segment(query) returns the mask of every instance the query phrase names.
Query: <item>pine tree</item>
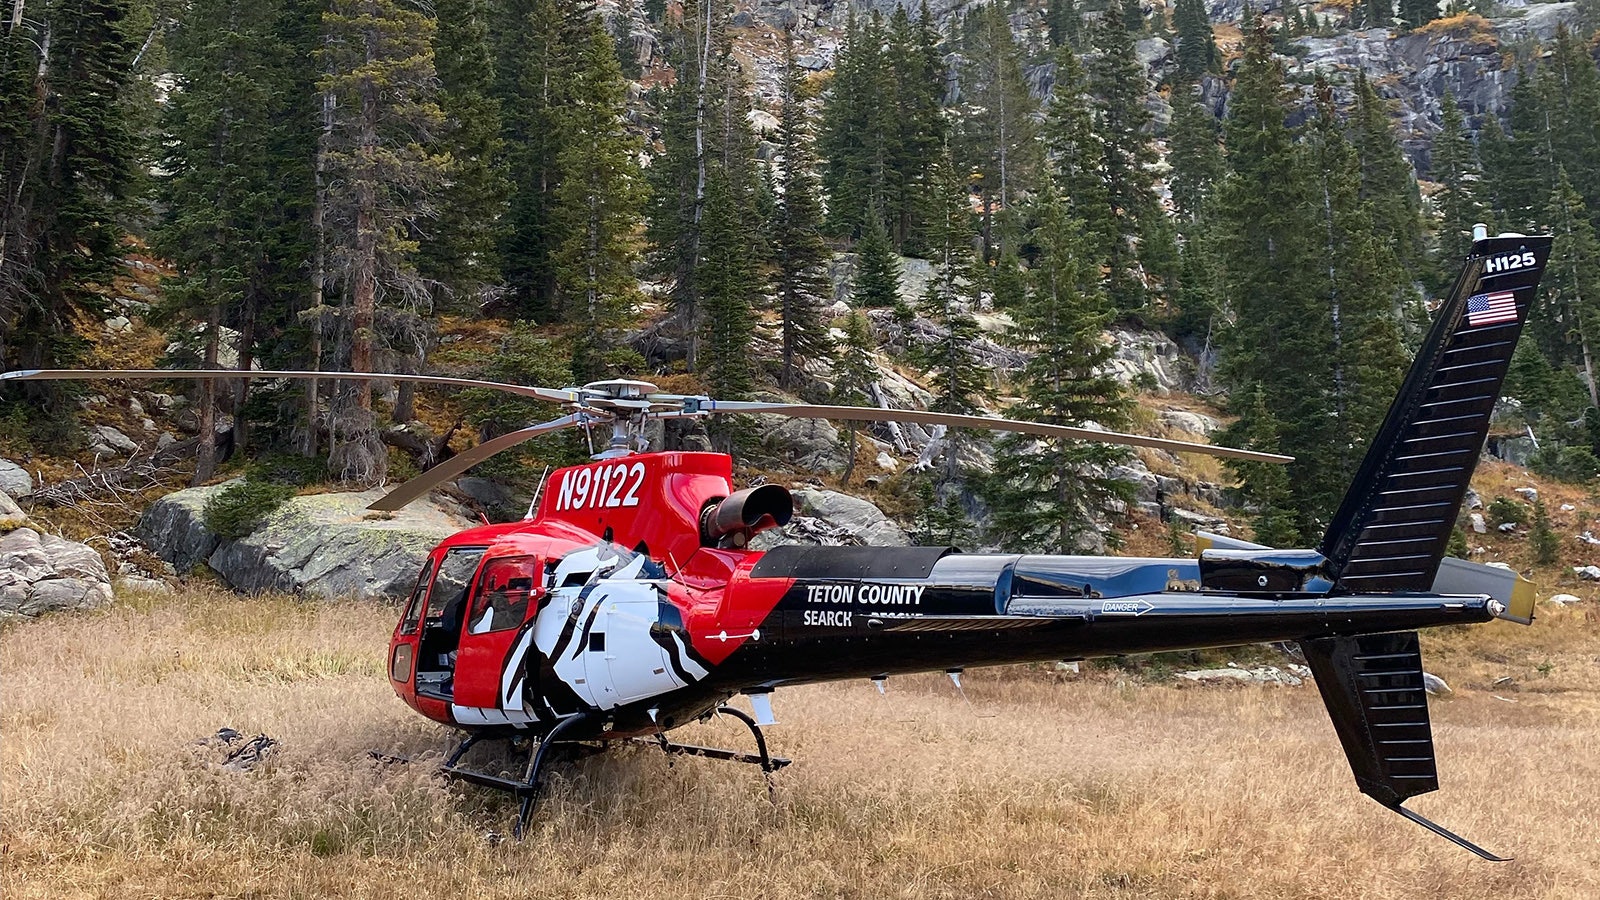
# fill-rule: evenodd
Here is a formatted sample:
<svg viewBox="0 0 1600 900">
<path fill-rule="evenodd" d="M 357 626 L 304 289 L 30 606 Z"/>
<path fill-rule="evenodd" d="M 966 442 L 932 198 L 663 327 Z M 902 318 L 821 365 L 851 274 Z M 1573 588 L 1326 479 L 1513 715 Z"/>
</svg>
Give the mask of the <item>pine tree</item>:
<svg viewBox="0 0 1600 900">
<path fill-rule="evenodd" d="M 1323 265 L 1313 249 L 1318 224 L 1307 215 L 1314 206 L 1303 162 L 1285 122 L 1288 110 L 1282 69 L 1271 54 L 1271 36 L 1259 25 L 1248 37 L 1224 131 L 1229 173 L 1217 191 L 1218 257 L 1225 270 L 1224 289 L 1234 324 L 1227 337 L 1223 371 L 1241 419 L 1224 437 L 1228 443 L 1251 441 L 1259 448 L 1276 445 L 1298 458 L 1285 475 L 1264 466 L 1240 467 L 1244 493 L 1253 502 L 1295 512 L 1295 531 L 1306 540 L 1316 537 L 1322 516 L 1329 515 L 1331 470 L 1324 453 L 1337 437 L 1328 433 L 1333 416 L 1325 389 L 1333 380 L 1325 307 L 1308 288 Z M 1273 422 L 1256 427 L 1260 411 L 1247 405 L 1260 396 L 1270 397 L 1276 412 Z M 1279 498 L 1281 477 L 1293 493 Z"/>
<path fill-rule="evenodd" d="M 1410 165 L 1399 146 L 1387 108 L 1363 72 L 1357 71 L 1356 104 L 1351 116 L 1351 140 L 1360 164 L 1360 199 L 1371 205 L 1374 235 L 1380 242 L 1391 247 L 1409 282 L 1419 281 L 1426 268 L 1420 197 Z M 1405 299 L 1398 295 L 1393 299 L 1397 307 Z"/>
<path fill-rule="evenodd" d="M 1168 137 L 1170 174 L 1169 180 L 1175 215 L 1181 233 L 1189 238 L 1191 227 L 1201 222 L 1223 170 L 1221 148 L 1218 141 L 1218 124 L 1216 118 L 1200 103 L 1196 91 L 1188 85 L 1174 85 L 1172 105 L 1172 121 Z"/>
<path fill-rule="evenodd" d="M 830 295 L 831 285 L 824 270 L 830 256 L 820 233 L 822 213 L 817 197 L 808 116 L 805 106 L 807 95 L 804 70 L 794 61 L 793 32 L 785 32 L 785 70 L 780 93 L 781 126 L 778 140 L 781 192 L 771 230 L 773 255 L 776 266 L 775 289 L 780 319 L 782 360 L 779 381 L 786 388 L 798 387 L 803 361 L 824 359 L 831 354 L 831 343 L 818 306 Z"/>
<path fill-rule="evenodd" d="M 932 408 L 940 412 L 971 413 L 976 409 L 974 397 L 986 387 L 987 377 L 973 355 L 973 346 L 981 334 L 972 312 L 975 289 L 970 213 L 965 201 L 967 195 L 953 166 L 945 163 L 933 176 L 946 199 L 945 214 L 935 234 L 935 273 L 919 303 L 920 311 L 942 329 L 943 335 L 936 344 L 919 348 L 919 356 L 933 372 L 930 382 L 934 396 Z M 951 478 L 955 471 L 955 455 L 953 442 L 949 457 Z"/>
<path fill-rule="evenodd" d="M 1014 228 L 1020 224 L 1012 212 L 1024 189 L 1030 186 L 1040 160 L 1034 120 L 1037 104 L 1029 92 L 1022 71 L 1022 58 L 1003 5 L 991 4 L 976 9 L 966 19 L 962 42 L 965 64 L 961 78 L 963 115 L 958 119 L 956 163 L 973 174 L 972 180 L 981 202 L 982 259 L 987 263 L 1012 244 Z"/>
<path fill-rule="evenodd" d="M 1398 16 L 1411 28 L 1421 27 L 1439 16 L 1438 0 L 1399 0 Z M 1374 0 L 1381 6 L 1386 7 L 1388 0 Z M 1374 18 L 1370 23 L 1376 25 L 1387 24 Z"/>
<path fill-rule="evenodd" d="M 1174 10 L 1173 22 L 1177 40 L 1177 48 L 1175 54 L 1177 66 L 1176 80 L 1185 82 L 1196 80 L 1206 73 L 1218 71 L 1221 59 L 1203 0 L 1177 0 Z"/>
<path fill-rule="evenodd" d="M 851 305 L 857 308 L 886 307 L 895 305 L 899 298 L 900 262 L 890 246 L 887 234 L 880 219 L 870 215 L 868 223 L 862 228 L 863 236 L 856 246 L 857 259 L 851 294 Z"/>
<path fill-rule="evenodd" d="M 1047 114 L 1043 139 L 1048 152 L 1048 169 L 1058 202 L 1065 204 L 1067 214 L 1083 222 L 1086 230 L 1086 251 L 1102 261 L 1107 255 L 1113 229 L 1107 219 L 1110 208 L 1102 178 L 1104 149 L 1095 132 L 1094 113 L 1086 76 L 1076 54 L 1068 47 L 1057 52 L 1056 77 Z"/>
<path fill-rule="evenodd" d="M 1560 540 L 1552 528 L 1548 514 L 1542 500 L 1536 499 L 1534 503 L 1534 513 L 1530 531 L 1529 544 L 1534 556 L 1535 563 L 1541 565 L 1549 565 L 1557 560 L 1560 548 Z"/>
<path fill-rule="evenodd" d="M 1390 25 L 1394 18 L 1394 0 L 1365 0 L 1365 25 L 1379 27 Z M 1421 0 L 1423 4 L 1431 0 Z M 1420 22 L 1413 25 L 1425 24 Z M 1402 0 L 1403 5 L 1406 0 Z"/>
<path fill-rule="evenodd" d="M 915 22 L 901 5 L 890 19 L 885 65 L 889 82 L 891 115 L 884 159 L 883 213 L 893 245 L 904 254 L 923 254 L 928 243 L 926 233 L 931 186 L 927 178 L 946 142 L 948 126 L 942 109 L 946 66 L 938 46 L 940 36 L 925 1 Z"/>
<path fill-rule="evenodd" d="M 1330 496 L 1355 475 L 1367 442 L 1375 435 L 1398 388 L 1404 365 L 1396 303 L 1406 281 L 1394 249 L 1375 223 L 1374 204 L 1361 198 L 1362 167 L 1359 150 L 1345 135 L 1345 124 L 1335 110 L 1331 85 L 1320 77 L 1315 85 L 1316 113 L 1305 140 L 1306 170 L 1313 180 L 1318 258 L 1325 264 L 1313 283 L 1325 301 L 1325 320 L 1317 325 L 1330 339 L 1331 382 L 1323 389 L 1332 406 L 1332 431 L 1317 455 L 1328 470 Z"/>
<path fill-rule="evenodd" d="M 471 297 L 501 281 L 500 243 L 504 236 L 505 198 L 509 186 L 504 173 L 501 104 L 495 93 L 494 57 L 490 41 L 489 9 L 484 0 L 437 0 L 435 7 L 438 26 L 432 45 L 440 87 L 438 101 L 446 121 L 438 140 L 449 157 L 447 181 L 439 193 L 437 217 L 420 240 L 418 273 L 442 287 L 438 298 Z"/>
<path fill-rule="evenodd" d="M 390 0 L 337 0 L 322 19 L 327 37 L 323 59 L 327 72 L 320 86 L 336 101 L 327 159 L 331 180 L 327 195 L 334 254 L 346 292 L 348 315 L 346 322 L 352 372 L 374 372 L 374 354 L 384 346 L 385 332 L 415 329 L 415 316 L 425 311 L 428 295 L 416 272 L 417 244 L 413 238 L 443 183 L 447 161 L 423 142 L 444 123 L 437 101 L 432 46 L 433 22 L 421 13 Z M 370 381 L 357 382 L 351 407 L 335 419 L 349 430 L 332 463 L 342 478 L 365 483 L 383 480 L 387 457 L 377 438 Z M 391 323 L 380 333 L 377 313 L 380 294 L 390 299 Z"/>
<path fill-rule="evenodd" d="M 518 316 L 547 324 L 562 319 L 555 261 L 556 252 L 564 238 L 553 212 L 561 180 L 560 157 L 564 148 L 562 115 L 579 65 L 577 55 L 587 47 L 585 18 L 576 0 L 499 0 L 500 20 L 497 29 L 497 95 L 502 113 L 506 176 L 510 186 L 501 252 L 503 274 L 510 306 Z"/>
<path fill-rule="evenodd" d="M 129 0 L 66 0 L 26 10 L 14 0 L 5 13 L 9 29 L 0 44 L 0 247 L 0 364 L 8 369 L 71 365 L 84 349 L 69 323 L 75 309 L 96 309 L 100 301 L 90 286 L 114 271 L 123 232 L 119 226 L 134 178 L 136 158 L 134 136 L 123 108 L 135 48 L 121 26 L 133 7 Z M 18 408 L 55 441 L 66 436 L 66 391 L 49 381 L 20 386 Z"/>
<path fill-rule="evenodd" d="M 1303 539 L 1304 530 L 1295 509 L 1290 473 L 1284 467 L 1268 463 L 1228 462 L 1228 466 L 1239 478 L 1248 502 L 1254 509 L 1251 521 L 1254 542 L 1277 547 L 1294 546 Z M 1273 408 L 1268 405 L 1261 387 L 1251 390 L 1246 402 L 1236 404 L 1241 414 L 1237 426 L 1228 430 L 1227 439 L 1231 445 L 1255 449 L 1282 448 L 1283 441 L 1279 433 L 1280 425 Z"/>
<path fill-rule="evenodd" d="M 1550 211 L 1550 230 L 1556 238 L 1541 287 L 1543 314 L 1558 322 L 1576 344 L 1592 407 L 1600 407 L 1600 383 L 1597 378 L 1595 353 L 1600 352 L 1600 242 L 1590 221 L 1588 209 L 1563 168 L 1558 169 L 1556 189 L 1547 204 Z"/>
<path fill-rule="evenodd" d="M 1057 49 L 1064 47 L 1081 50 L 1084 24 L 1075 0 L 1047 0 L 1046 13 L 1047 39 L 1050 48 Z"/>
<path fill-rule="evenodd" d="M 598 21 L 589 21 L 586 46 L 578 48 L 578 68 L 566 87 L 569 98 L 562 110 L 564 148 L 556 160 L 563 177 L 557 189 L 552 214 L 563 237 L 554 259 L 562 308 L 570 309 L 580 328 L 572 360 L 573 375 L 582 383 L 605 376 L 604 355 L 613 342 L 611 333 L 640 298 L 634 270 L 639 255 L 636 240 L 645 199 L 645 186 L 638 162 L 640 142 L 624 128 L 625 83 L 615 57 L 611 38 Z"/>
<path fill-rule="evenodd" d="M 881 17 L 875 12 L 864 19 L 851 12 L 836 60 L 835 73 L 823 109 L 818 149 L 823 161 L 822 184 L 828 200 L 828 223 L 831 233 L 852 237 L 871 209 L 881 212 L 885 207 L 886 170 L 889 163 L 892 109 L 884 103 L 891 83 L 883 50 L 887 36 Z"/>
<path fill-rule="evenodd" d="M 298 216 L 311 189 L 308 156 L 293 155 L 304 148 L 290 105 L 299 64 L 295 46 L 281 37 L 281 25 L 297 11 L 291 5 L 272 2 L 239 3 L 235 0 L 205 0 L 189 6 L 185 26 L 172 35 L 168 48 L 177 83 L 163 111 L 166 145 L 160 194 L 164 213 L 154 235 L 157 248 L 175 265 L 178 275 L 169 282 L 153 318 L 187 335 L 193 322 L 203 323 L 203 366 L 218 367 L 222 325 L 239 330 L 239 367 L 248 368 L 255 356 L 260 316 L 282 321 L 305 290 L 297 264 L 307 250 Z M 194 483 L 206 482 L 215 472 L 217 389 L 214 382 L 203 381 L 198 409 L 201 430 Z M 245 450 L 247 378 L 235 388 L 234 449 Z"/>
<path fill-rule="evenodd" d="M 864 314 L 856 310 L 846 318 L 839 353 L 833 367 L 833 386 L 830 398 L 834 404 L 858 406 L 873 402 L 871 392 L 879 374 L 872 355 L 875 348 L 870 324 Z M 843 483 L 848 484 L 856 463 L 857 453 L 856 439 L 857 423 L 849 420 L 846 424 L 847 465 L 841 479 Z"/>
<path fill-rule="evenodd" d="M 1148 88 L 1146 70 L 1136 55 L 1132 36 L 1124 25 L 1116 4 L 1111 4 L 1093 32 L 1092 44 L 1100 54 L 1090 68 L 1089 89 L 1096 102 L 1095 132 L 1100 142 L 1105 197 L 1109 207 L 1105 215 L 1087 219 L 1106 223 L 1107 296 L 1118 310 L 1128 312 L 1144 309 L 1148 300 L 1138 249 L 1142 240 L 1153 245 L 1165 215 L 1156 196 L 1149 167 L 1157 160 L 1155 149 L 1145 131 L 1150 119 L 1145 104 Z"/>
<path fill-rule="evenodd" d="M 1111 318 L 1111 307 L 1098 291 L 1097 262 L 1085 252 L 1082 223 L 1068 216 L 1066 207 L 1048 188 L 1040 202 L 1040 223 L 1031 238 L 1038 250 L 1025 303 L 1015 312 L 1017 327 L 1010 337 L 1014 345 L 1032 354 L 1021 375 L 1022 402 L 1010 414 L 1026 420 L 1062 425 L 1080 425 L 1090 421 L 1113 427 L 1125 423 L 1130 403 L 1121 385 L 1105 369 L 1116 348 L 1104 341 L 1101 333 Z M 995 471 L 988 483 L 994 540 L 1004 548 L 1069 553 L 1095 546 L 1087 537 L 1097 532 L 1104 515 L 1121 510 L 1131 498 L 1128 483 L 1105 476 L 1107 468 L 1128 456 L 1126 449 L 1111 445 L 1009 436 L 998 442 Z"/>
<path fill-rule="evenodd" d="M 1483 212 L 1478 203 L 1477 188 L 1482 179 L 1475 149 L 1453 95 L 1447 92 L 1442 101 L 1441 128 L 1434 138 L 1432 146 L 1432 175 L 1441 186 L 1433 198 L 1439 213 L 1439 267 L 1441 274 L 1452 271 L 1464 260 L 1470 248 L 1473 225 L 1482 220 Z"/>
<path fill-rule="evenodd" d="M 704 310 L 700 339 L 704 349 L 703 376 L 716 397 L 739 399 L 752 390 L 754 373 L 750 339 L 755 326 L 754 305 L 760 284 L 751 249 L 752 238 L 739 203 L 739 191 L 725 173 L 715 173 L 708 185 L 704 220 L 703 255 L 695 276 L 701 291 Z"/>
</svg>

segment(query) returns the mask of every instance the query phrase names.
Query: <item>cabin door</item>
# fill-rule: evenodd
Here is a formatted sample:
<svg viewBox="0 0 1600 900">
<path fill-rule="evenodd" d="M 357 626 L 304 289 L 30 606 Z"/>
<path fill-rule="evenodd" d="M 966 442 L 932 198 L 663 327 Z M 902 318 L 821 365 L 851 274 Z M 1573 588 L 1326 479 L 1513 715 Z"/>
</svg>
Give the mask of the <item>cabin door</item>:
<svg viewBox="0 0 1600 900">
<path fill-rule="evenodd" d="M 532 639 L 523 640 L 522 626 L 537 605 L 542 589 L 540 581 L 540 560 L 532 555 L 492 559 L 484 565 L 474 586 L 471 603 L 464 622 L 456 669 L 454 703 L 459 707 L 500 710 L 518 715 L 523 714 L 522 677 Z"/>
</svg>

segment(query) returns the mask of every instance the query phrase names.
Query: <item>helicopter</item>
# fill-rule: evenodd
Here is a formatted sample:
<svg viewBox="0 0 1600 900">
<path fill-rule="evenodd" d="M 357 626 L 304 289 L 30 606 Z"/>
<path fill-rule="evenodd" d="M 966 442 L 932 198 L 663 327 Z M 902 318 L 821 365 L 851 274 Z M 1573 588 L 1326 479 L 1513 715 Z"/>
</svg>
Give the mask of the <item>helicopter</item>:
<svg viewBox="0 0 1600 900">
<path fill-rule="evenodd" d="M 793 685 L 839 680 L 944 671 L 957 683 L 968 667 L 1277 642 L 1296 642 L 1310 667 L 1361 792 L 1408 819 L 1489 861 L 1497 856 L 1402 805 L 1439 787 L 1418 638 L 1418 629 L 1504 620 L 1532 624 L 1533 586 L 1512 572 L 1443 558 L 1516 343 L 1549 256 L 1552 238 L 1484 234 L 1482 228 L 1319 547 L 1282 550 L 1202 532 L 1198 559 L 962 552 L 952 547 L 749 546 L 756 534 L 789 523 L 795 508 L 788 489 L 772 483 L 736 490 L 729 454 L 649 450 L 643 430 L 650 421 L 751 413 L 993 429 L 1280 464 L 1286 456 L 1084 428 L 925 411 L 745 401 L 666 393 L 643 381 L 615 380 L 559 389 L 425 375 L 235 370 L 29 370 L 0 373 L 0 382 L 76 378 L 304 378 L 371 379 L 494 389 L 560 404 L 565 415 L 487 440 L 442 462 L 372 502 L 372 511 L 395 511 L 507 447 L 564 429 L 611 426 L 612 440 L 588 462 L 549 473 L 524 520 L 471 528 L 447 538 L 428 555 L 391 637 L 385 671 L 398 698 L 425 717 L 465 732 L 442 766 L 444 774 L 520 797 L 515 834 L 526 829 L 553 749 L 599 749 L 624 740 L 654 741 L 667 751 L 758 764 L 768 778 L 790 760 L 771 755 L 762 729 L 775 723 L 774 692 Z M 669 732 L 720 713 L 742 720 L 754 737 L 756 753 L 673 743 Z M 521 778 L 471 769 L 461 762 L 479 741 L 503 739 L 527 759 Z M 751 713 L 728 704 L 742 693 Z"/>
</svg>

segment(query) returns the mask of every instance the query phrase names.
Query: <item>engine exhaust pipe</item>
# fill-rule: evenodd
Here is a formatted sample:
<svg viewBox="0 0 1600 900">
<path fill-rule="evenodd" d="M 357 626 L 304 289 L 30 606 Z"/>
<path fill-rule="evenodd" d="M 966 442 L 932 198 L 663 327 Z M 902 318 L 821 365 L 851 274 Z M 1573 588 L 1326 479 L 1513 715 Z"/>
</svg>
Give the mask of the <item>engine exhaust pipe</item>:
<svg viewBox="0 0 1600 900">
<path fill-rule="evenodd" d="M 780 485 L 769 484 L 740 490 L 725 498 L 706 504 L 700 515 L 700 534 L 703 547 L 743 548 L 752 536 L 762 531 L 787 524 L 793 516 L 793 500 L 789 491 Z"/>
</svg>

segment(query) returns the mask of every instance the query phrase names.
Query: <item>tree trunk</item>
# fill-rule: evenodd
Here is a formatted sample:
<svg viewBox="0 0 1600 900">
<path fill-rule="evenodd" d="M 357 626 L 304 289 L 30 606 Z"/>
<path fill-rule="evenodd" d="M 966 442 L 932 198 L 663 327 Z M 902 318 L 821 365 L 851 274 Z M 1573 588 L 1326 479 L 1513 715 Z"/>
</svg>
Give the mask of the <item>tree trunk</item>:
<svg viewBox="0 0 1600 900">
<path fill-rule="evenodd" d="M 203 381 L 199 414 L 199 438 L 197 460 L 192 486 L 201 486 L 215 474 L 217 460 L 216 445 L 216 380 L 208 378 Z M 204 366 L 208 369 L 214 369 L 218 366 L 221 308 L 214 303 L 207 312 L 207 333 Z"/>
<path fill-rule="evenodd" d="M 360 158 L 358 182 L 355 186 L 356 208 L 356 229 L 352 284 L 352 316 L 351 369 L 356 372 L 371 372 L 376 298 L 377 242 L 377 202 L 373 168 L 377 144 L 378 89 L 371 79 L 365 79 L 361 87 L 361 111 L 358 153 Z M 364 411 L 372 410 L 372 388 L 370 380 L 361 380 L 357 387 L 357 407 Z M 377 35 L 368 32 L 368 62 L 374 61 Z"/>
<path fill-rule="evenodd" d="M 334 98 L 332 92 L 324 91 L 322 95 L 322 132 L 318 139 L 315 162 L 315 189 L 311 220 L 313 239 L 315 243 L 312 266 L 310 312 L 311 316 L 310 371 L 321 371 L 324 319 L 326 267 L 326 235 L 325 230 L 326 187 L 324 178 L 327 164 L 328 145 L 333 125 Z M 310 379 L 306 392 L 306 429 L 302 453 L 309 458 L 317 457 L 319 448 L 320 412 L 319 379 Z"/>
</svg>

